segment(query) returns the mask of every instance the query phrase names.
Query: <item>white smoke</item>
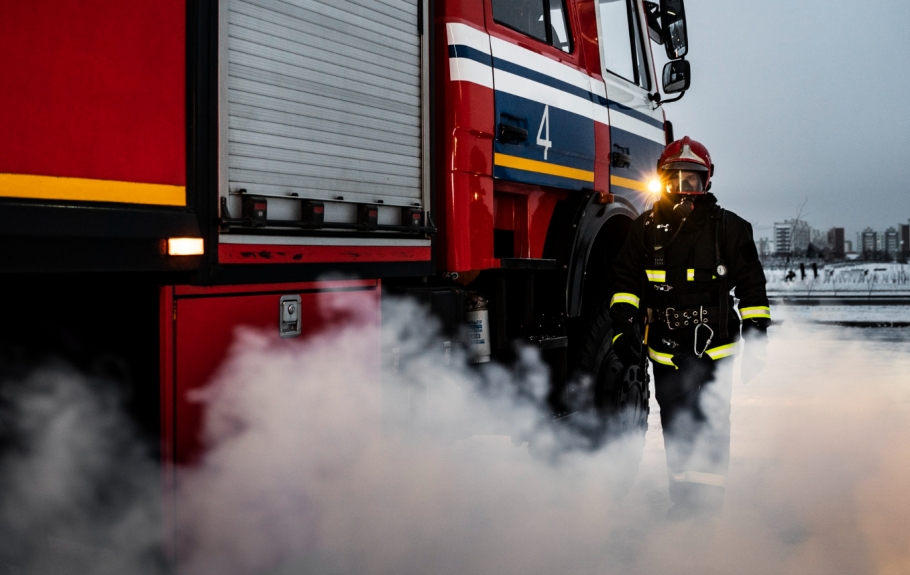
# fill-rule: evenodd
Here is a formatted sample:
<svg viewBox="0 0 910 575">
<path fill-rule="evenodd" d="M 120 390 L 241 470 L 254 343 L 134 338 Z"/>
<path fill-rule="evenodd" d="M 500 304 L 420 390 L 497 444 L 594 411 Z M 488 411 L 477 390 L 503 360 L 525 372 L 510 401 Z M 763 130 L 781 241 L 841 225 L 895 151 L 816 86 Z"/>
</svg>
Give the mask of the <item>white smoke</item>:
<svg viewBox="0 0 910 575">
<path fill-rule="evenodd" d="M 130 574 L 162 572 L 159 474 L 152 458 L 121 408 L 119 396 L 109 384 L 87 377 L 61 362 L 22 374 L 6 373 L 0 386 L 0 534 L 0 572 L 32 574 Z"/>
<path fill-rule="evenodd" d="M 647 439 L 627 438 L 590 453 L 545 414 L 546 369 L 534 351 L 524 350 L 515 366 L 470 367 L 455 345 L 446 359 L 444 339 L 416 306 L 406 302 L 385 311 L 381 354 L 375 318 L 358 309 L 350 323 L 307 339 L 276 341 L 273 333 L 239 330 L 229 358 L 197 401 L 204 401 L 206 453 L 198 465 L 178 471 L 176 552 L 182 574 L 308 573 L 337 574 L 513 573 L 818 574 L 906 573 L 910 568 L 905 532 L 910 516 L 910 453 L 906 440 L 910 427 L 910 333 L 893 329 L 891 340 L 864 341 L 877 331 L 822 328 L 791 320 L 773 328 L 767 370 L 751 384 L 733 386 L 732 453 L 725 506 L 719 518 L 668 522 L 667 476 L 657 406 L 653 402 Z M 2 521 L 26 526 L 22 540 L 33 546 L 38 525 L 67 532 L 65 517 L 47 510 L 80 506 L 79 490 L 98 482 L 97 470 L 110 467 L 109 431 L 97 400 L 80 402 L 85 413 L 75 418 L 59 407 L 74 401 L 50 394 L 43 430 L 27 427 L 37 439 L 14 473 L 7 457 L 2 480 L 17 493 L 29 492 L 39 469 L 56 468 L 60 487 L 25 497 L 11 507 L 5 492 Z M 112 547 L 142 555 L 158 535 L 129 528 L 151 525 L 147 502 L 136 502 L 94 531 L 98 548 Z M 100 455 L 84 467 L 71 463 L 90 450 Z M 129 573 L 152 572 L 155 563 L 141 563 Z M 107 572 L 94 566 L 83 573 Z"/>
</svg>

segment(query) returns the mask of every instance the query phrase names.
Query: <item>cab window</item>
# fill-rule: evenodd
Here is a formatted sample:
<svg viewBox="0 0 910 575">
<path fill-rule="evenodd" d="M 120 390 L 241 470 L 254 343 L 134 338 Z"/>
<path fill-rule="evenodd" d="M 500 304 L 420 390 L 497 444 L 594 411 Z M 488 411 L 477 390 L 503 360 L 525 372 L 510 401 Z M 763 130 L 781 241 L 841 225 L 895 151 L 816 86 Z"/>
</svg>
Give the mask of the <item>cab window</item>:
<svg viewBox="0 0 910 575">
<path fill-rule="evenodd" d="M 536 39 L 554 46 L 567 53 L 572 52 L 572 39 L 566 17 L 565 0 L 492 0 L 493 17 L 496 22 Z"/>
<path fill-rule="evenodd" d="M 604 66 L 607 71 L 639 86 L 650 91 L 650 79 L 646 59 L 646 46 L 642 39 L 642 32 L 636 0 L 598 0 L 602 35 L 601 42 L 603 48 Z"/>
</svg>

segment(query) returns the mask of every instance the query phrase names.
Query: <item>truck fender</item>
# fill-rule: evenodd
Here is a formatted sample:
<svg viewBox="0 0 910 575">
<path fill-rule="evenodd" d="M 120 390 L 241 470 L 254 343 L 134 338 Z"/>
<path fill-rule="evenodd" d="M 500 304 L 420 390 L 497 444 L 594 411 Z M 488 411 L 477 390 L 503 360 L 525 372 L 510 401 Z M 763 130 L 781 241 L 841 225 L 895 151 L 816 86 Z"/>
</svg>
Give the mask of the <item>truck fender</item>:
<svg viewBox="0 0 910 575">
<path fill-rule="evenodd" d="M 587 190 L 580 194 L 571 196 L 557 207 L 548 234 L 545 251 L 560 262 L 565 275 L 565 312 L 568 317 L 578 317 L 582 309 L 582 300 L 587 263 L 596 239 L 609 219 L 620 216 L 634 220 L 639 215 L 632 204 L 621 196 L 612 196 L 612 203 L 601 204 L 601 194 Z"/>
</svg>

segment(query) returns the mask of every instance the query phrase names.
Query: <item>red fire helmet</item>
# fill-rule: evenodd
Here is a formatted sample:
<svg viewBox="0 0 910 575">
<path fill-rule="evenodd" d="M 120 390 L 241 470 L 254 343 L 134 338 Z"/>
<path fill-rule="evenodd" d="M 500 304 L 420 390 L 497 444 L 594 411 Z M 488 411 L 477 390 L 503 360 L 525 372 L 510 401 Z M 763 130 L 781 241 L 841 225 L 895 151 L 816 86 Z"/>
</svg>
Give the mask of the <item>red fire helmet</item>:
<svg viewBox="0 0 910 575">
<path fill-rule="evenodd" d="M 710 179 L 714 171 L 714 166 L 707 148 L 700 143 L 687 136 L 667 145 L 658 162 L 657 169 L 669 192 L 687 194 L 702 194 L 710 190 Z M 701 172 L 701 186 L 686 186 L 682 176 L 682 172 Z"/>
</svg>

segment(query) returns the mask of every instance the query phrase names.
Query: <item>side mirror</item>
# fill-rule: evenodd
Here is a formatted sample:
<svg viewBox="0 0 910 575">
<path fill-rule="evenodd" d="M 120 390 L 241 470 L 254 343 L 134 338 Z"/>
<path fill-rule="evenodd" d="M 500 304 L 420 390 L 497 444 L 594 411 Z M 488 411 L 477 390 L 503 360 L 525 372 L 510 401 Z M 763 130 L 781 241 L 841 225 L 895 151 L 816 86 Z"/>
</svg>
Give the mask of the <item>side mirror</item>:
<svg viewBox="0 0 910 575">
<path fill-rule="evenodd" d="M 645 0 L 644 5 L 647 17 L 648 29 L 650 39 L 659 45 L 663 45 L 664 41 L 661 24 L 659 20 L 661 13 L 661 9 L 658 3 L 647 0 Z"/>
<path fill-rule="evenodd" d="M 666 52 L 667 56 L 670 60 L 676 60 L 687 55 L 688 47 L 685 10 L 683 0 L 664 0 L 661 4 L 661 19 Z"/>
<path fill-rule="evenodd" d="M 667 63 L 663 68 L 662 79 L 663 88 L 664 92 L 668 94 L 684 92 L 690 87 L 691 74 L 690 65 L 687 60 L 676 60 Z"/>
</svg>

